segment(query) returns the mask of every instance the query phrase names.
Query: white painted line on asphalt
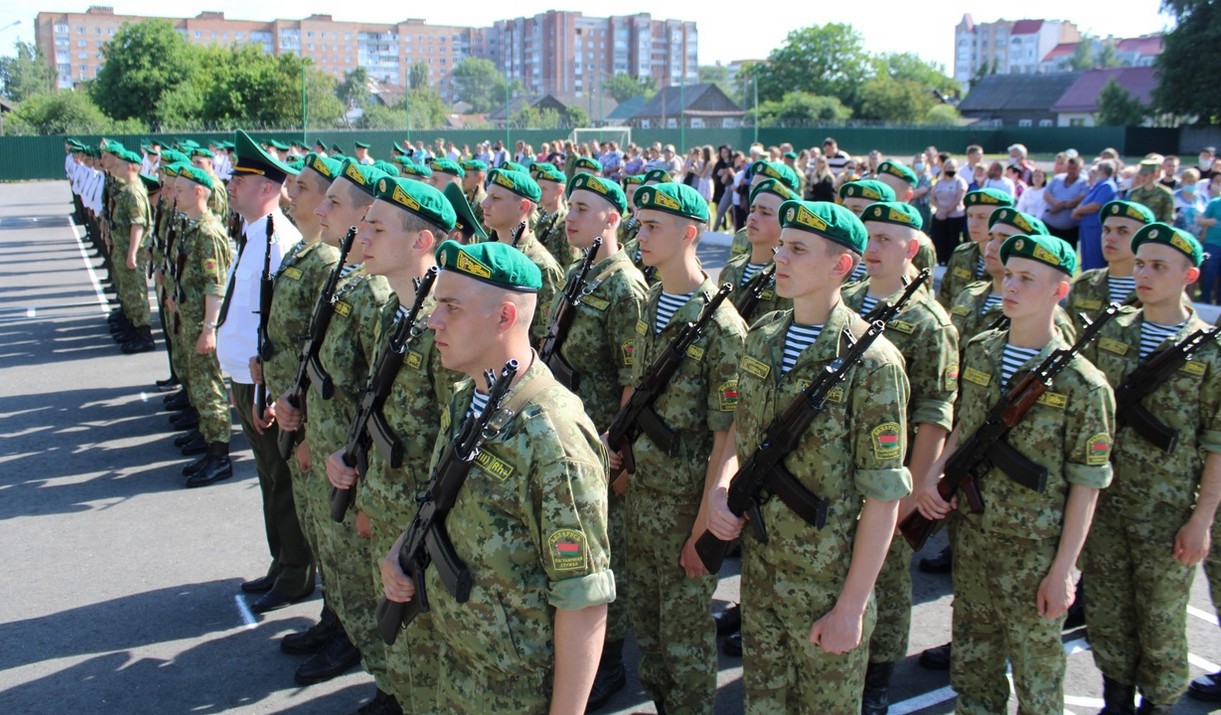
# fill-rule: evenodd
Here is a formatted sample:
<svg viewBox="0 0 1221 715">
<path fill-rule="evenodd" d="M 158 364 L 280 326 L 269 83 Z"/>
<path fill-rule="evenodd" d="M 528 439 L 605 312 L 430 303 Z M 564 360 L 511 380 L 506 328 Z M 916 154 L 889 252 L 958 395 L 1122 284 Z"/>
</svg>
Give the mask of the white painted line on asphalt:
<svg viewBox="0 0 1221 715">
<path fill-rule="evenodd" d="M 952 699 L 957 695 L 951 686 L 941 688 L 891 705 L 889 711 L 890 715 L 907 715 Z"/>
<path fill-rule="evenodd" d="M 234 600 L 247 629 L 252 629 L 257 627 L 257 621 L 243 598 L 239 595 L 235 595 Z"/>
<path fill-rule="evenodd" d="M 1209 673 L 1221 671 L 1221 665 L 1214 663 L 1192 653 L 1188 653 L 1188 657 L 1189 663 L 1196 666 Z"/>
<path fill-rule="evenodd" d="M 1215 625 L 1220 625 L 1217 617 L 1215 613 L 1208 612 L 1190 605 L 1188 605 L 1187 610 L 1188 614 Z"/>
<path fill-rule="evenodd" d="M 103 289 L 91 262 L 87 254 L 83 243 L 80 236 L 77 232 L 77 228 L 74 224 L 71 228 L 73 235 L 77 242 L 77 247 L 83 262 L 87 270 L 96 293 L 101 311 L 104 315 L 108 315 L 110 311 L 109 304 Z"/>
<path fill-rule="evenodd" d="M 1106 703 L 1100 698 L 1066 695 L 1064 699 L 1065 705 L 1069 705 L 1086 708 L 1102 708 Z"/>
</svg>

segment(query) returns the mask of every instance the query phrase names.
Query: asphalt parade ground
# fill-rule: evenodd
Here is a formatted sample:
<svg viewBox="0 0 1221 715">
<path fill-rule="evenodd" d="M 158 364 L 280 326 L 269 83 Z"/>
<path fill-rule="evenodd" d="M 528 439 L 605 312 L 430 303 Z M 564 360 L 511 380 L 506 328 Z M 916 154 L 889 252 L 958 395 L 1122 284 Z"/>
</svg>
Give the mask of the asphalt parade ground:
<svg viewBox="0 0 1221 715">
<path fill-rule="evenodd" d="M 320 596 L 262 616 L 252 615 L 237 585 L 264 574 L 268 560 L 253 460 L 239 428 L 233 429 L 234 478 L 202 489 L 184 490 L 180 468 L 188 462 L 171 444 L 174 434 L 153 382 L 169 373 L 159 332 L 157 352 L 125 356 L 109 338 L 105 317 L 109 307 L 97 281 L 99 263 L 82 240 L 83 229 L 72 226 L 69 187 L 63 181 L 0 185 L 0 651 L 0 714 L 53 713 L 152 713 L 204 715 L 211 713 L 283 713 L 347 715 L 373 695 L 372 679 L 358 669 L 326 683 L 299 688 L 291 676 L 300 659 L 279 652 L 281 636 L 312 624 L 320 608 Z M 947 673 L 924 670 L 915 663 L 920 651 L 949 639 L 951 577 L 914 571 L 915 603 L 909 657 L 897 666 L 891 688 L 892 715 L 952 713 L 955 699 Z M 1187 618 L 1192 676 L 1221 669 L 1221 636 L 1202 572 L 1198 573 Z M 1095 713 L 1101 706 L 1101 677 L 1093 665 L 1084 628 L 1064 634 L 1068 662 L 1065 713 Z M 741 659 L 721 655 L 716 712 L 742 713 Z M 633 674 L 627 686 L 601 713 L 653 711 Z M 716 612 L 738 599 L 737 561 L 727 562 L 712 608 Z M 704 267 L 715 276 L 727 256 L 728 240 L 712 235 L 700 247 Z M 1184 698 L 1177 712 L 1191 714 L 1221 710 Z M 628 644 L 629 672 L 634 672 L 639 653 Z M 930 556 L 945 543 L 940 536 L 924 552 Z"/>
</svg>

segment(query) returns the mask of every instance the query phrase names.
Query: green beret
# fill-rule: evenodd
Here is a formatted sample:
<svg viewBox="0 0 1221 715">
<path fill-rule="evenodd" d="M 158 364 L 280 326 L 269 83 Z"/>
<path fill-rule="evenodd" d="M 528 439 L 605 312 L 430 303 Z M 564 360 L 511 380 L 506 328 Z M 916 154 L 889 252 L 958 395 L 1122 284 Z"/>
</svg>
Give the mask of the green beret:
<svg viewBox="0 0 1221 715">
<path fill-rule="evenodd" d="M 1050 235 L 1049 231 L 1043 222 L 1038 218 L 1011 208 L 1000 208 L 993 211 L 989 218 L 988 225 L 989 231 L 1000 223 L 1011 227 L 1026 235 Z"/>
<path fill-rule="evenodd" d="M 296 140 L 291 142 L 291 147 L 295 148 L 308 149 L 306 145 L 300 141 Z"/>
<path fill-rule="evenodd" d="M 152 193 L 157 191 L 161 188 L 161 184 L 158 178 L 147 174 L 141 173 L 139 177 L 143 183 L 148 193 Z"/>
<path fill-rule="evenodd" d="M 601 162 L 590 157 L 581 156 L 576 160 L 574 166 L 577 171 L 585 170 L 596 173 L 600 173 L 604 170 Z"/>
<path fill-rule="evenodd" d="M 291 169 L 293 174 L 299 174 L 304 168 L 304 157 L 296 157 L 287 161 L 286 165 Z"/>
<path fill-rule="evenodd" d="M 174 178 L 178 176 L 182 164 L 175 162 L 168 162 L 163 161 L 159 166 L 159 173 L 165 178 Z"/>
<path fill-rule="evenodd" d="M 798 159 L 798 153 L 791 151 L 783 153 L 783 157 L 795 160 Z"/>
<path fill-rule="evenodd" d="M 462 167 L 456 162 L 450 159 L 444 157 L 440 157 L 434 159 L 431 163 L 431 169 L 435 172 L 444 173 L 459 177 L 464 177 L 465 173 Z"/>
<path fill-rule="evenodd" d="M 377 160 L 372 165 L 372 166 L 385 174 L 395 177 L 399 177 L 401 173 L 399 168 L 384 160 Z"/>
<path fill-rule="evenodd" d="M 532 165 L 531 175 L 536 181 L 543 180 L 559 183 L 566 183 L 568 179 L 565 174 L 552 164 L 545 162 L 539 162 Z"/>
<path fill-rule="evenodd" d="M 529 170 L 525 167 L 517 162 L 509 161 L 504 161 L 499 168 L 504 171 L 515 171 L 529 175 Z"/>
<path fill-rule="evenodd" d="M 892 202 L 897 199 L 893 189 L 889 185 L 877 180 L 868 179 L 847 182 L 842 185 L 839 190 L 840 199 L 856 198 L 874 201 Z"/>
<path fill-rule="evenodd" d="M 779 197 L 783 201 L 800 198 L 797 194 L 777 179 L 768 178 L 762 181 L 750 190 L 749 203 L 753 205 L 755 200 L 758 195 L 765 193 L 771 194 Z"/>
<path fill-rule="evenodd" d="M 406 156 L 400 156 L 397 159 L 402 166 L 401 173 L 406 176 L 425 178 L 431 177 L 433 172 L 430 167 L 416 163 Z"/>
<path fill-rule="evenodd" d="M 1008 238 L 1001 246 L 1000 255 L 1002 263 L 1007 264 L 1011 257 L 1028 258 L 1048 265 L 1070 276 L 1074 273 L 1077 263 L 1076 252 L 1068 243 L 1058 237 L 1047 235 L 1016 235 Z"/>
<path fill-rule="evenodd" d="M 371 146 L 369 145 L 371 144 L 357 141 L 353 143 L 356 148 L 367 149 Z"/>
<path fill-rule="evenodd" d="M 914 229 L 918 231 L 923 230 L 923 219 L 918 210 L 906 203 L 897 202 L 878 202 L 870 205 L 860 217 L 863 222 L 874 222 L 889 223 Z"/>
<path fill-rule="evenodd" d="M 792 190 L 796 191 L 798 186 L 798 178 L 793 169 L 782 162 L 776 162 L 757 160 L 748 168 L 747 175 L 748 180 L 756 175 L 761 175 L 779 180 Z"/>
<path fill-rule="evenodd" d="M 1133 237 L 1131 243 L 1131 249 L 1135 253 L 1142 244 L 1149 243 L 1167 245 L 1181 252 L 1191 260 L 1194 266 L 1199 267 L 1203 259 L 1203 249 L 1197 239 L 1187 232 L 1159 222 L 1152 222 L 1139 229 Z"/>
<path fill-rule="evenodd" d="M 445 271 L 452 271 L 501 288 L 522 292 L 537 292 L 542 286 L 542 275 L 540 270 L 526 255 L 516 248 L 500 242 L 486 242 L 464 245 L 452 240 L 447 240 L 438 247 L 436 254 L 437 263 Z"/>
<path fill-rule="evenodd" d="M 890 160 L 884 160 L 878 167 L 878 174 L 887 174 L 904 181 L 914 187 L 918 182 L 918 178 L 912 169 L 899 162 Z"/>
<path fill-rule="evenodd" d="M 445 187 L 443 194 L 449 201 L 456 215 L 455 227 L 461 231 L 467 243 L 472 243 L 474 238 L 480 241 L 486 241 L 488 237 L 480 222 L 476 217 L 460 185 L 449 181 Z"/>
<path fill-rule="evenodd" d="M 652 185 L 647 185 L 637 189 L 634 195 L 635 204 L 639 210 L 649 209 L 662 211 L 700 222 L 709 222 L 708 203 L 693 187 L 673 182 Z"/>
<path fill-rule="evenodd" d="M 287 144 L 278 140 L 273 139 L 268 142 L 268 144 L 279 151 L 288 151 L 291 147 Z"/>
<path fill-rule="evenodd" d="M 191 149 L 191 156 L 194 157 L 196 156 L 210 158 L 214 158 L 214 153 L 208 149 L 203 147 L 196 147 Z"/>
<path fill-rule="evenodd" d="M 329 157 L 341 163 L 346 160 L 350 158 L 346 155 L 340 152 L 333 152 L 329 153 Z"/>
<path fill-rule="evenodd" d="M 234 174 L 254 174 L 262 176 L 276 183 L 283 183 L 289 174 L 296 173 L 283 162 L 271 156 L 267 152 L 257 145 L 247 133 L 239 129 L 236 133 L 236 146 L 235 150 L 236 160 L 233 167 Z"/>
<path fill-rule="evenodd" d="M 124 152 L 127 150 L 122 143 L 111 140 L 103 140 L 101 147 L 103 152 L 118 156 L 120 152 Z"/>
<path fill-rule="evenodd" d="M 310 153 L 305 158 L 304 168 L 311 169 L 316 172 L 329 182 L 337 178 L 342 171 L 342 162 L 336 160 L 316 153 Z"/>
<path fill-rule="evenodd" d="M 968 192 L 964 198 L 964 203 L 966 207 L 979 206 L 985 206 L 993 208 L 1004 207 L 1011 208 L 1015 206 L 1015 201 L 1013 196 L 997 189 L 986 188 Z"/>
<path fill-rule="evenodd" d="M 604 200 L 610 203 L 621 215 L 626 211 L 627 203 L 626 196 L 617 183 L 601 177 L 582 172 L 575 175 L 568 186 L 568 194 L 569 198 L 576 191 L 583 190 L 597 194 Z"/>
<path fill-rule="evenodd" d="M 541 190 L 537 183 L 525 172 L 497 168 L 490 171 L 488 179 L 489 183 L 498 185 L 537 204 L 541 197 Z"/>
<path fill-rule="evenodd" d="M 439 191 L 428 184 L 399 177 L 384 176 L 378 180 L 376 198 L 413 213 L 431 223 L 442 227 L 447 233 L 453 229 L 456 222 L 455 212 L 449 200 Z"/>
<path fill-rule="evenodd" d="M 468 171 L 486 172 L 488 168 L 486 163 L 480 160 L 470 159 L 469 160 L 465 160 L 460 163 L 461 168 Z"/>
<path fill-rule="evenodd" d="M 363 165 L 352 159 L 348 159 L 343 162 L 340 177 L 348 180 L 370 196 L 376 196 L 376 186 L 379 180 L 385 175 L 370 165 Z"/>
<path fill-rule="evenodd" d="M 1116 217 L 1134 220 L 1144 224 L 1153 223 L 1156 219 L 1155 215 L 1144 205 L 1129 201 L 1115 200 L 1104 205 L 1100 215 L 1103 221 L 1111 217 Z"/>
<path fill-rule="evenodd" d="M 798 229 L 813 233 L 846 247 L 859 255 L 863 255 L 868 239 L 868 234 L 863 224 L 852 211 L 840 205 L 828 202 L 789 200 L 780 206 L 781 227 Z"/>
<path fill-rule="evenodd" d="M 637 175 L 629 175 L 623 178 L 625 186 L 642 185 L 646 182 L 646 175 L 642 174 Z"/>
<path fill-rule="evenodd" d="M 392 153 L 405 154 L 410 153 L 409 151 L 401 146 L 397 143 L 392 143 Z"/>
<path fill-rule="evenodd" d="M 338 144 L 332 144 L 331 149 L 331 154 L 341 154 L 342 150 Z"/>
<path fill-rule="evenodd" d="M 161 162 L 178 163 L 180 162 L 185 163 L 189 162 L 188 157 L 181 152 L 171 149 L 165 149 L 161 155 Z"/>
<path fill-rule="evenodd" d="M 197 167 L 187 165 L 181 168 L 178 175 L 181 178 L 187 179 L 210 190 L 214 190 L 214 182 L 211 176 L 205 171 Z"/>
<path fill-rule="evenodd" d="M 142 164 L 143 158 L 139 153 L 124 149 L 118 152 L 115 152 L 115 156 L 120 159 L 131 164 Z"/>
<path fill-rule="evenodd" d="M 199 147 L 199 144 L 193 140 L 188 139 L 186 140 L 182 140 L 178 143 L 181 148 L 189 151 Z"/>
<path fill-rule="evenodd" d="M 643 183 L 647 184 L 650 183 L 672 183 L 674 178 L 666 171 L 662 169 L 654 169 L 645 173 Z"/>
</svg>

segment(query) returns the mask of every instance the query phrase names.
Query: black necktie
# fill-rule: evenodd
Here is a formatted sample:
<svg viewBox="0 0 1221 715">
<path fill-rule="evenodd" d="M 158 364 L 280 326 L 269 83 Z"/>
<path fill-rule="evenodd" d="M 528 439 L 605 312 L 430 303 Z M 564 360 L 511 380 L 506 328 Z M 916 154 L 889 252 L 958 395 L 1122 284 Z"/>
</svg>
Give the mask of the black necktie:
<svg viewBox="0 0 1221 715">
<path fill-rule="evenodd" d="M 224 324 L 230 305 L 236 281 L 237 266 L 240 262 L 243 251 L 247 244 L 246 234 L 243 232 L 238 241 L 238 255 L 234 265 L 233 273 L 228 283 L 221 307 L 217 323 L 217 328 Z"/>
</svg>

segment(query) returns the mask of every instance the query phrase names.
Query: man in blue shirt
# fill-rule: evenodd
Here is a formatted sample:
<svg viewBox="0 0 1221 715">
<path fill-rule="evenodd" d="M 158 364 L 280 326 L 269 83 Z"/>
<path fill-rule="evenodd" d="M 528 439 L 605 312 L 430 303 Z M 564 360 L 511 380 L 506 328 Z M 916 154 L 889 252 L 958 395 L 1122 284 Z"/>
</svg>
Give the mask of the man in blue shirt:
<svg viewBox="0 0 1221 715">
<path fill-rule="evenodd" d="M 1093 184 L 1079 206 L 1072 211 L 1071 216 L 1080 220 L 1079 231 L 1080 252 L 1082 257 L 1081 270 L 1101 268 L 1106 265 L 1101 249 L 1101 226 L 1100 211 L 1103 206 L 1116 198 L 1117 187 L 1114 181 L 1115 165 L 1111 160 L 1103 160 L 1096 163 L 1091 170 Z"/>
</svg>

